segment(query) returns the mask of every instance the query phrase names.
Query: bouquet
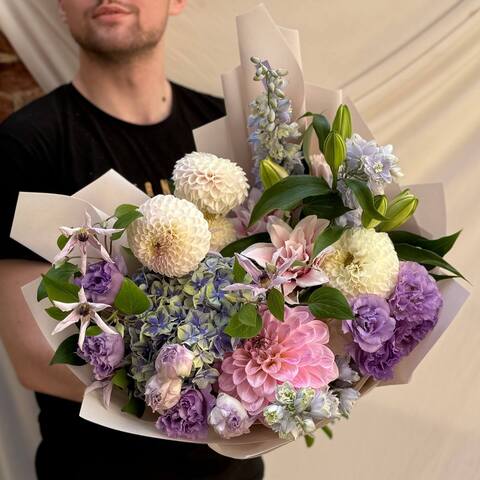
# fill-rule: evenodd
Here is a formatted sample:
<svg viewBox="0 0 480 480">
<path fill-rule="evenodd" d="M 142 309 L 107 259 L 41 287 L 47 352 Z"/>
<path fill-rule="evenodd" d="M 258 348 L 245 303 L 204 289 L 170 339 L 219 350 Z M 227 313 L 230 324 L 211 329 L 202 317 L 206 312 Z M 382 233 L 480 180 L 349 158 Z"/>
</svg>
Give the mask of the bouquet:
<svg viewBox="0 0 480 480">
<path fill-rule="evenodd" d="M 231 112 L 220 124 L 230 135 L 231 160 L 223 157 L 214 144 L 210 153 L 190 152 L 175 164 L 169 194 L 148 197 L 112 170 L 71 197 L 21 192 L 11 235 L 52 262 L 52 267 L 41 279 L 24 287 L 24 294 L 38 322 L 56 350 L 51 363 L 67 363 L 87 385 L 81 414 L 85 419 L 133 433 L 183 441 L 206 442 L 222 454 L 243 458 L 258 455 L 303 435 L 310 446 L 319 427 L 331 437 L 331 423 L 349 416 L 356 400 L 376 385 L 407 382 L 412 371 L 451 320 L 465 299 L 464 291 L 451 279 L 463 276 L 444 259 L 460 232 L 434 239 L 423 233 L 413 215 L 422 201 L 413 189 L 397 187 L 402 169 L 391 145 L 379 145 L 369 134 L 351 102 L 339 102 L 333 115 L 301 111 L 296 117 L 292 97 L 287 93 L 289 70 L 273 67 L 272 58 L 250 57 L 250 82 L 261 88 L 248 104 L 245 145 L 251 145 L 247 162 L 236 145 L 239 129 L 229 128 L 225 120 L 241 116 Z M 263 6 L 253 11 L 254 17 L 270 25 Z M 209 141 L 218 141 L 209 124 Z"/>
</svg>

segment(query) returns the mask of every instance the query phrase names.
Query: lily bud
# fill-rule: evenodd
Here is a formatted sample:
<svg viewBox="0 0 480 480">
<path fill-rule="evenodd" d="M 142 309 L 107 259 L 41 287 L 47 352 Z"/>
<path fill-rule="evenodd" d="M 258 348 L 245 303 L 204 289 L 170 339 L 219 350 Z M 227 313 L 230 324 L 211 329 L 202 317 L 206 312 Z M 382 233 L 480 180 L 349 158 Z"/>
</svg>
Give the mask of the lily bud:
<svg viewBox="0 0 480 480">
<path fill-rule="evenodd" d="M 377 211 L 382 215 L 386 216 L 388 205 L 388 198 L 384 195 L 379 195 L 374 198 L 374 203 Z M 381 220 L 377 220 L 372 218 L 364 211 L 362 213 L 362 225 L 366 228 L 374 228 L 381 223 Z"/>
<path fill-rule="evenodd" d="M 385 215 L 388 219 L 379 223 L 376 230 L 387 232 L 396 228 L 404 223 L 412 216 L 416 209 L 418 204 L 418 198 L 413 195 L 408 189 L 406 189 L 394 198 L 392 202 L 389 204 Z"/>
<path fill-rule="evenodd" d="M 282 179 L 288 176 L 288 172 L 281 166 L 276 163 L 268 157 L 260 161 L 260 169 L 259 167 L 260 178 L 265 189 L 267 189 L 271 187 Z"/>
</svg>

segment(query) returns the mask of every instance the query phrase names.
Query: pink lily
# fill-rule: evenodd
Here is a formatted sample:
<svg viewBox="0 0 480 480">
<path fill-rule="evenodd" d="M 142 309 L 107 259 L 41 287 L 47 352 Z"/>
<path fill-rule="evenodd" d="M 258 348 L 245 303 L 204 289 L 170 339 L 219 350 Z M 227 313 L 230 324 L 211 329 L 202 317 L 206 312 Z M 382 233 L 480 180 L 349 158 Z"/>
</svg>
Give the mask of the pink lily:
<svg viewBox="0 0 480 480">
<path fill-rule="evenodd" d="M 80 331 L 78 344 L 81 351 L 83 346 L 87 327 L 88 327 L 92 319 L 105 333 L 115 334 L 119 334 L 119 332 L 106 324 L 97 312 L 110 307 L 108 304 L 96 303 L 88 303 L 83 287 L 78 292 L 79 303 L 65 303 L 57 301 L 53 301 L 54 305 L 61 310 L 65 312 L 70 311 L 69 315 L 64 319 L 58 323 L 51 335 L 58 333 L 76 322 L 80 321 Z"/>
<path fill-rule="evenodd" d="M 124 229 L 104 228 L 93 227 L 91 221 L 91 217 L 87 211 L 85 211 L 85 215 L 86 219 L 85 224 L 81 227 L 72 228 L 63 226 L 59 230 L 69 239 L 63 249 L 57 254 L 53 260 L 53 264 L 57 264 L 68 256 L 75 246 L 79 247 L 81 258 L 80 272 L 85 275 L 87 264 L 87 246 L 90 245 L 99 250 L 101 255 L 104 260 L 110 263 L 114 263 L 104 246 L 99 241 L 96 236 L 96 234 L 101 234 L 107 236 L 120 232 Z"/>
<path fill-rule="evenodd" d="M 262 267 L 272 263 L 278 270 L 286 263 L 290 265 L 284 270 L 282 275 L 288 278 L 288 281 L 282 284 L 283 293 L 290 302 L 296 302 L 296 297 L 292 294 L 297 287 L 304 288 L 322 284 L 328 282 L 328 278 L 321 268 L 324 258 L 334 250 L 329 246 L 313 258 L 313 250 L 315 239 L 329 224 L 328 220 L 318 219 L 315 215 L 310 215 L 301 220 L 293 229 L 280 218 L 270 218 L 267 229 L 272 243 L 260 243 L 252 245 L 241 253 L 247 257 L 255 261 Z"/>
<path fill-rule="evenodd" d="M 278 287 L 283 284 L 289 281 L 289 277 L 283 275 L 292 265 L 296 261 L 296 257 L 293 257 L 286 262 L 279 268 L 271 264 L 266 264 L 265 269 L 261 269 L 254 264 L 250 259 L 243 255 L 236 253 L 235 255 L 240 265 L 252 278 L 252 283 L 248 284 L 240 283 L 236 283 L 223 288 L 224 291 L 228 291 L 249 290 L 256 297 L 267 292 L 269 289 Z"/>
</svg>

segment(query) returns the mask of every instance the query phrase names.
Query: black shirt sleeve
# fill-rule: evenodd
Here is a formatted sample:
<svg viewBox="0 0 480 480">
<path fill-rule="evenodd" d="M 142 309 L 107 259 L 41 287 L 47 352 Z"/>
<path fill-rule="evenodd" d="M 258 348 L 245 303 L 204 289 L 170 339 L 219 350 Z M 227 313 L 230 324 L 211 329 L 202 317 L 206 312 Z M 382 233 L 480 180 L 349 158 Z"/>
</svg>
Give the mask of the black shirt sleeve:
<svg viewBox="0 0 480 480">
<path fill-rule="evenodd" d="M 25 143 L 11 134 L 3 123 L 0 127 L 0 155 L 2 170 L 0 177 L 0 189 L 2 193 L 0 207 L 0 245 L 0 258 L 5 259 L 10 258 L 46 261 L 44 259 L 16 241 L 10 238 L 10 234 L 19 192 L 24 191 L 38 191 L 37 185 L 41 184 L 41 179 L 46 175 L 41 170 L 41 164 L 35 154 L 29 150 Z"/>
</svg>

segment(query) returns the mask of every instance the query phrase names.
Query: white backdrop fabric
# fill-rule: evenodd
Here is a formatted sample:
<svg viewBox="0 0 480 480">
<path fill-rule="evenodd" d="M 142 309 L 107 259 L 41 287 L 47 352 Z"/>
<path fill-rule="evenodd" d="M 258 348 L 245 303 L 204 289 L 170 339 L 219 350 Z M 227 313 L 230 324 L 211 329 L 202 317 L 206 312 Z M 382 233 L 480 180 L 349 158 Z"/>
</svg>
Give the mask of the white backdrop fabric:
<svg viewBox="0 0 480 480">
<path fill-rule="evenodd" d="M 301 440 L 266 456 L 267 480 L 301 477 L 348 479 L 480 479 L 480 384 L 477 377 L 480 363 L 478 316 L 480 301 L 478 296 L 480 228 L 478 208 L 480 163 L 480 0 L 365 0 L 361 2 L 350 0 L 297 0 L 266 0 L 265 4 L 278 24 L 300 30 L 305 78 L 308 82 L 347 89 L 379 142 L 394 144 L 408 183 L 443 182 L 447 197 L 448 231 L 464 230 L 449 259 L 472 281 L 472 296 L 450 328 L 417 370 L 409 386 L 378 388 L 356 406 L 350 419 L 334 426 L 334 441 L 319 437 L 315 446 L 307 450 Z M 170 19 L 167 37 L 167 65 L 170 78 L 194 89 L 221 95 L 220 74 L 238 65 L 234 15 L 247 11 L 258 2 L 253 0 L 191 0 L 182 16 Z M 76 47 L 59 19 L 55 0 L 0 0 L 0 26 L 42 87 L 48 91 L 71 78 L 76 67 Z M 39 438 L 36 420 L 36 408 L 31 394 L 20 387 L 12 374 L 6 354 L 0 351 L 0 480 L 33 479 L 33 456 Z"/>
</svg>

